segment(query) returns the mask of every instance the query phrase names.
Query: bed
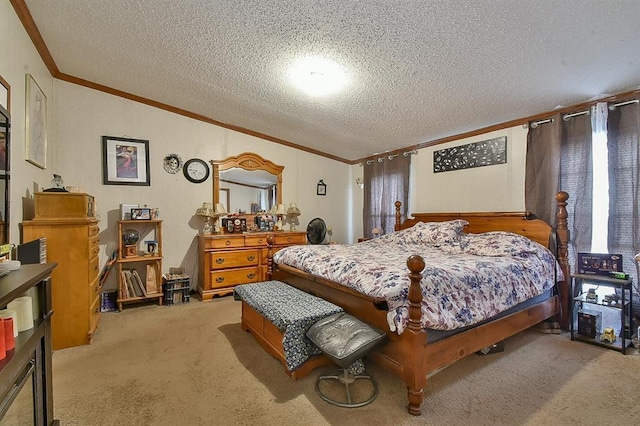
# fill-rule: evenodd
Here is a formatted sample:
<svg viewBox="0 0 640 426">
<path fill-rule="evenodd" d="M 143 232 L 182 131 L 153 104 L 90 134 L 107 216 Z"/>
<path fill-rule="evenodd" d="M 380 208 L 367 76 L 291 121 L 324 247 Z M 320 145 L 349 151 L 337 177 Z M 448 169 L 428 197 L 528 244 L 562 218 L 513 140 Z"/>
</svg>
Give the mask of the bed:
<svg viewBox="0 0 640 426">
<path fill-rule="evenodd" d="M 408 412 L 413 415 L 420 415 L 424 389 L 430 375 L 469 355 L 518 333 L 554 316 L 566 329 L 568 306 L 568 289 L 566 279 L 561 281 L 549 292 L 545 292 L 530 301 L 519 303 L 497 316 L 485 319 L 473 325 L 462 327 L 454 331 L 436 330 L 424 326 L 423 292 L 421 286 L 425 261 L 422 256 L 413 254 L 406 259 L 405 273 L 408 277 L 407 301 L 403 309 L 405 319 L 395 319 L 395 328 L 390 319 L 390 309 L 396 311 L 398 306 L 391 306 L 388 298 L 367 295 L 332 280 L 285 264 L 274 262 L 273 252 L 269 249 L 268 260 L 268 274 L 270 278 L 283 282 L 338 305 L 347 312 L 386 332 L 388 337 L 386 344 L 371 352 L 368 357 L 401 378 L 407 384 L 408 398 Z M 464 234 L 474 234 L 501 231 L 522 235 L 548 248 L 555 254 L 561 272 L 558 276 L 570 277 L 567 256 L 568 239 L 566 202 L 569 195 L 565 192 L 559 192 L 556 197 L 558 207 L 556 229 L 525 212 L 493 213 L 435 213 L 413 214 L 412 218 L 401 222 L 400 203 L 396 201 L 396 231 L 406 230 L 418 224 L 455 221 L 465 221 Z"/>
</svg>

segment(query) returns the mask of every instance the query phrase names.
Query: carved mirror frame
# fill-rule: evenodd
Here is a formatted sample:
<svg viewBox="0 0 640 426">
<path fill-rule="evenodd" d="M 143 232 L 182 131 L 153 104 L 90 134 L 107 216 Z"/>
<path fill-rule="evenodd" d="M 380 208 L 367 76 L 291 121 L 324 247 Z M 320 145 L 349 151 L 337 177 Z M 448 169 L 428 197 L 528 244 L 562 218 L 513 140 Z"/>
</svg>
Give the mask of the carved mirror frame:
<svg viewBox="0 0 640 426">
<path fill-rule="evenodd" d="M 214 205 L 220 202 L 219 198 L 220 190 L 220 172 L 226 170 L 233 168 L 241 168 L 250 171 L 262 170 L 267 172 L 276 176 L 277 182 L 277 190 L 276 198 L 277 204 L 282 204 L 282 172 L 284 167 L 263 158 L 258 154 L 249 152 L 245 152 L 236 156 L 229 157 L 224 160 L 209 160 L 213 170 L 213 198 Z"/>
</svg>

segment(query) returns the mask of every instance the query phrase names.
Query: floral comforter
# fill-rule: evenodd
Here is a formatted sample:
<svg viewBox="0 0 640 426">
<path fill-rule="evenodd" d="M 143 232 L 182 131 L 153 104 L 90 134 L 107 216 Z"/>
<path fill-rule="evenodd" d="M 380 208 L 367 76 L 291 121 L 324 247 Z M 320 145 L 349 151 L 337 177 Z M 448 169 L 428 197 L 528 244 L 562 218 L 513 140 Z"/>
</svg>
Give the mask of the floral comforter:
<svg viewBox="0 0 640 426">
<path fill-rule="evenodd" d="M 421 321 L 424 328 L 450 330 L 474 324 L 492 317 L 503 311 L 552 288 L 556 281 L 562 280 L 562 272 L 553 255 L 547 248 L 520 235 L 506 232 L 490 232 L 482 234 L 466 234 L 462 231 L 467 222 L 463 220 L 444 222 L 418 223 L 413 227 L 361 243 L 349 245 L 313 245 L 291 246 L 278 251 L 274 256 L 274 263 L 288 265 L 341 284 L 364 294 L 386 300 L 389 308 L 387 319 L 390 329 L 401 335 L 408 322 L 408 291 L 410 283 L 406 261 L 411 254 L 419 254 L 424 258 L 426 265 L 421 283 L 423 296 Z"/>
</svg>

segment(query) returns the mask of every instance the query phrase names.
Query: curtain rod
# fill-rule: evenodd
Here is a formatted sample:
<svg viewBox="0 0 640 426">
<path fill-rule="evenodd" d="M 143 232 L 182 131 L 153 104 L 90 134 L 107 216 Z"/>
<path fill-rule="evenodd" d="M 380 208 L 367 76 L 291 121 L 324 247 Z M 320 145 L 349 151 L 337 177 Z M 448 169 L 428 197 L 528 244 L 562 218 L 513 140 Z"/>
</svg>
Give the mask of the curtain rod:
<svg viewBox="0 0 640 426">
<path fill-rule="evenodd" d="M 549 119 L 542 120 L 536 121 L 534 121 L 529 124 L 529 127 L 534 128 L 538 127 L 538 125 L 543 124 L 550 123 L 554 121 L 555 120 L 551 118 Z"/>
<path fill-rule="evenodd" d="M 615 110 L 618 107 L 639 103 L 640 101 L 638 99 L 632 100 L 631 100 L 613 104 L 608 105 L 608 109 L 611 111 Z M 568 114 L 563 115 L 563 120 L 566 121 L 573 117 L 583 115 L 589 115 L 591 111 L 588 110 L 584 111 Z"/>
<path fill-rule="evenodd" d="M 609 105 L 609 110 L 613 110 L 617 107 L 625 106 L 628 105 L 638 103 L 640 102 L 638 99 L 634 99 L 636 100 L 632 100 Z"/>
<path fill-rule="evenodd" d="M 390 154 L 387 156 L 379 157 L 376 159 L 367 160 L 367 161 L 363 163 L 363 162 L 359 163 L 360 166 L 363 166 L 366 162 L 366 165 L 370 165 L 376 161 L 378 162 L 382 162 L 386 159 L 391 160 L 399 156 L 401 154 L 398 153 L 394 154 Z M 402 156 L 406 157 L 410 155 L 417 155 L 419 151 L 415 150 L 410 150 L 412 151 L 406 151 L 402 153 Z"/>
</svg>

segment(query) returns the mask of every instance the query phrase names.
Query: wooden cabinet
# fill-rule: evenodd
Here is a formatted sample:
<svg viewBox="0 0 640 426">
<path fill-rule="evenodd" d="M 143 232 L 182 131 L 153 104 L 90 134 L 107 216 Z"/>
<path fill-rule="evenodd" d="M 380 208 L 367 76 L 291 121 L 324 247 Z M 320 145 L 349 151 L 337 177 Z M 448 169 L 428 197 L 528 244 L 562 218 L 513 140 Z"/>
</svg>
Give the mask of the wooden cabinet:
<svg viewBox="0 0 640 426">
<path fill-rule="evenodd" d="M 212 235 L 199 235 L 199 275 L 198 290 L 203 300 L 208 300 L 217 295 L 222 296 L 233 292 L 233 287 L 239 284 L 263 281 L 267 278 L 267 237 L 273 235 L 275 240 L 274 245 L 274 253 L 280 249 L 292 245 L 306 244 L 306 232 L 259 232 L 255 233 Z"/>
<path fill-rule="evenodd" d="M 0 279 L 0 309 L 4 309 L 9 303 L 24 293 L 32 294 L 34 326 L 19 333 L 15 340 L 15 347 L 7 352 L 5 358 L 0 361 L 0 424 L 47 425 L 57 424 L 53 417 L 52 355 L 51 332 L 52 305 L 51 300 L 51 272 L 57 266 L 53 263 L 45 264 L 22 265 L 20 269 L 11 272 Z"/>
<path fill-rule="evenodd" d="M 117 303 L 119 312 L 124 308 L 122 304 L 155 300 L 161 305 L 163 301 L 162 282 L 162 220 L 119 220 L 118 225 L 118 237 L 117 274 L 118 288 Z M 137 241 L 127 240 L 128 231 L 135 231 L 139 237 Z"/>
<path fill-rule="evenodd" d="M 93 208 L 90 216 L 86 210 L 83 217 L 77 217 L 77 207 L 70 199 L 94 200 L 86 194 L 66 193 L 45 193 L 45 195 L 36 194 L 35 203 L 36 219 L 22 222 L 22 243 L 46 237 L 47 261 L 59 264 L 52 274 L 52 298 L 53 314 L 51 324 L 53 349 L 60 349 L 75 346 L 90 344 L 100 321 L 100 298 L 102 289 L 98 280 L 99 270 L 99 228 L 98 221 L 93 215 Z M 43 199 L 48 207 L 42 207 Z M 58 215 L 54 217 L 53 210 Z"/>
</svg>

